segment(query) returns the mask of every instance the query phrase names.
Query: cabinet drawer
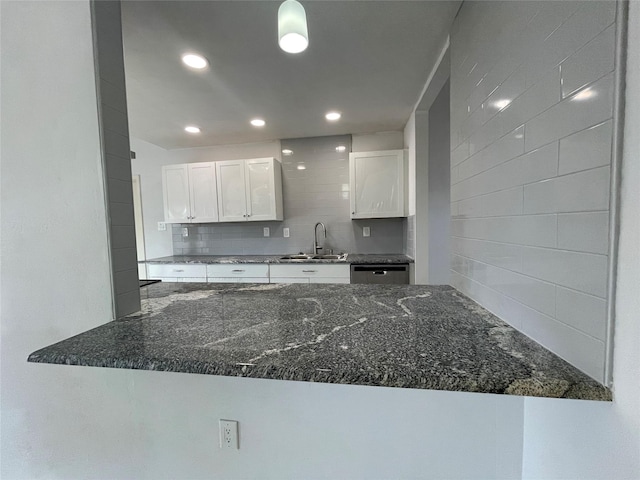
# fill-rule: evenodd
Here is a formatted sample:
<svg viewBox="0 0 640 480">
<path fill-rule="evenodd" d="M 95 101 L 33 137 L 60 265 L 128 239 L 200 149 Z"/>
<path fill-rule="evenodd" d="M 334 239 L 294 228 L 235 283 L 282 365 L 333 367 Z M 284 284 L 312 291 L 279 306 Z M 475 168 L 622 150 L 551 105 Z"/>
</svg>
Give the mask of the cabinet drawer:
<svg viewBox="0 0 640 480">
<path fill-rule="evenodd" d="M 147 271 L 149 278 L 199 278 L 206 279 L 207 274 L 206 271 L 206 265 L 182 264 L 147 264 Z"/>
<path fill-rule="evenodd" d="M 269 274 L 269 265 L 265 264 L 212 264 L 206 266 L 207 277 L 222 277 L 231 278 L 235 277 L 268 278 Z"/>
<path fill-rule="evenodd" d="M 274 264 L 270 266 L 270 278 L 289 277 L 301 277 L 312 278 L 316 277 L 335 278 L 350 278 L 350 266 L 347 264 L 339 264 L 341 265 L 331 264 Z"/>
<path fill-rule="evenodd" d="M 266 277 L 215 277 L 207 276 L 207 283 L 269 283 L 269 279 Z"/>
</svg>

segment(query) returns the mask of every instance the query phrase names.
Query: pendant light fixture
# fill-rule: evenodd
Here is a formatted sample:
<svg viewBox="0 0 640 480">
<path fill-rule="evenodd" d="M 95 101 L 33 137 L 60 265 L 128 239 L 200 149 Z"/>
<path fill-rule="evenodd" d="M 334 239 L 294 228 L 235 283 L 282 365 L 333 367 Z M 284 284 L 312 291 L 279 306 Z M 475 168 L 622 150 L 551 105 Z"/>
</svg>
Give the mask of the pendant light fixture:
<svg viewBox="0 0 640 480">
<path fill-rule="evenodd" d="M 308 45 L 308 33 L 305 9 L 297 0 L 285 0 L 280 6 L 278 12 L 278 36 L 280 48 L 286 52 L 291 53 L 299 53 L 305 50 Z"/>
</svg>

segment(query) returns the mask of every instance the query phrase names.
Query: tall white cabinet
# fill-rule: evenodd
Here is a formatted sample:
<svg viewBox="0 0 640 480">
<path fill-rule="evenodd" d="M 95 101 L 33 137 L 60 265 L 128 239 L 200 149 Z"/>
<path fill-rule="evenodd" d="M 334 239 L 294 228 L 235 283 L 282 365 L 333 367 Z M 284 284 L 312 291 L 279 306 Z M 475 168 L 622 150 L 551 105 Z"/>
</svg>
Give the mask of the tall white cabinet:
<svg viewBox="0 0 640 480">
<path fill-rule="evenodd" d="M 386 151 L 366 152 L 355 152 L 350 154 L 350 202 L 352 219 L 375 218 L 405 217 L 407 208 L 406 189 L 406 155 L 404 150 L 390 150 Z"/>
<path fill-rule="evenodd" d="M 216 162 L 219 222 L 256 221 L 283 220 L 281 166 L 275 158 L 260 158 L 258 159 L 226 161 Z"/>
<path fill-rule="evenodd" d="M 218 222 L 216 171 L 214 162 L 198 163 L 171 165 L 162 167 L 163 192 L 165 219 L 166 223 L 203 223 Z"/>
</svg>

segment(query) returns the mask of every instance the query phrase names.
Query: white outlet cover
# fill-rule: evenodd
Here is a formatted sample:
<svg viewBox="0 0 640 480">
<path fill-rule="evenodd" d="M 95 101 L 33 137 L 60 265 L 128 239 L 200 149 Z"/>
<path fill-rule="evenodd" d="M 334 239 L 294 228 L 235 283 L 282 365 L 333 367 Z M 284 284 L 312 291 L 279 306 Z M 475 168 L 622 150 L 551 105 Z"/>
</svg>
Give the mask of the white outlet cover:
<svg viewBox="0 0 640 480">
<path fill-rule="evenodd" d="M 268 227 L 264 227 L 263 230 L 263 236 L 265 237 L 269 237 L 270 235 L 270 228 Z"/>
<path fill-rule="evenodd" d="M 290 231 L 288 227 L 284 227 L 286 228 L 283 228 L 283 237 L 285 238 L 289 238 L 290 234 Z"/>
<path fill-rule="evenodd" d="M 220 449 L 239 449 L 238 436 L 238 422 L 236 421 L 219 419 L 220 441 Z"/>
<path fill-rule="evenodd" d="M 158 222 L 157 227 L 158 231 L 165 231 L 167 230 L 166 223 L 164 222 Z"/>
<path fill-rule="evenodd" d="M 186 227 L 182 228 L 182 236 L 184 237 L 188 237 L 189 233 L 188 229 L 189 228 Z"/>
<path fill-rule="evenodd" d="M 368 227 L 363 227 L 363 229 L 362 234 L 363 232 L 363 237 L 370 237 L 370 227 L 366 226 Z"/>
</svg>

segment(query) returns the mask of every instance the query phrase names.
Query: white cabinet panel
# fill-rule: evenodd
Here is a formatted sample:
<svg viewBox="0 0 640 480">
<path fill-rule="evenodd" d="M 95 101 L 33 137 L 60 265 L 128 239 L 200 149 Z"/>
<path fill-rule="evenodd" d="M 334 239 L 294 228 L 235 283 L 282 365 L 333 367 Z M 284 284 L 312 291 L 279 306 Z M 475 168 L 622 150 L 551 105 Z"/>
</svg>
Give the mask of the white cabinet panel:
<svg viewBox="0 0 640 480">
<path fill-rule="evenodd" d="M 150 279 L 161 279 L 167 281 L 206 281 L 206 265 L 180 264 L 147 264 L 147 272 Z"/>
<path fill-rule="evenodd" d="M 247 210 L 245 186 L 245 171 L 244 160 L 236 161 L 224 161 L 216 163 L 218 195 L 219 215 L 219 221 L 223 222 L 246 221 Z"/>
<path fill-rule="evenodd" d="M 165 223 L 205 223 L 216 222 L 218 214 L 215 171 L 215 162 L 203 162 L 201 163 L 171 165 L 162 167 L 164 208 L 165 214 Z"/>
<path fill-rule="evenodd" d="M 226 222 L 283 220 L 281 167 L 279 162 L 273 158 L 216 162 L 218 185 L 219 220 Z"/>
<path fill-rule="evenodd" d="M 163 167 L 162 172 L 165 222 L 172 223 L 186 223 L 190 221 L 190 205 L 188 175 L 188 169 L 186 164 L 181 165 L 173 165 Z"/>
<path fill-rule="evenodd" d="M 279 162 L 272 158 L 246 160 L 245 165 L 246 201 L 248 206 L 247 219 L 251 221 L 282 220 L 282 198 L 281 175 L 281 167 Z"/>
<path fill-rule="evenodd" d="M 218 222 L 217 196 L 216 191 L 216 179 L 215 164 L 212 162 L 200 163 L 188 164 L 190 192 L 191 214 L 191 223 Z"/>
<path fill-rule="evenodd" d="M 268 277 L 207 277 L 207 282 L 210 283 L 269 283 Z"/>
<path fill-rule="evenodd" d="M 207 265 L 207 277 L 250 277 L 254 278 L 257 277 L 268 278 L 269 274 L 269 265 L 265 264 L 214 264 L 210 265 Z"/>
<path fill-rule="evenodd" d="M 350 265 L 346 264 L 274 264 L 270 266 L 270 283 L 351 283 L 350 282 Z M 306 279 L 307 282 L 299 281 L 295 279 Z"/>
<path fill-rule="evenodd" d="M 390 151 L 350 153 L 351 218 L 355 219 L 364 218 L 375 218 L 402 217 L 406 216 L 405 179 L 405 155 L 403 150 L 394 150 Z"/>
</svg>

